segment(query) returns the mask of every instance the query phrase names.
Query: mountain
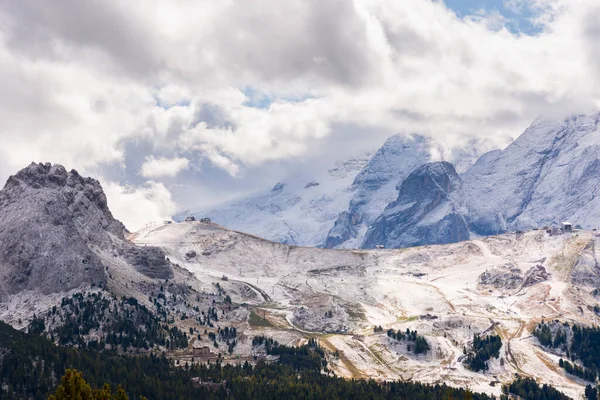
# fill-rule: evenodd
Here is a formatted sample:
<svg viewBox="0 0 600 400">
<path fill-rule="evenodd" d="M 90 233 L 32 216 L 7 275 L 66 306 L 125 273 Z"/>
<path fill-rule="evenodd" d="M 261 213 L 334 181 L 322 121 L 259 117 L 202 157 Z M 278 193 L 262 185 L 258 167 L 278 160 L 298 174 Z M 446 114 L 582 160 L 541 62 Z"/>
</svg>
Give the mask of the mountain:
<svg viewBox="0 0 600 400">
<path fill-rule="evenodd" d="M 494 150 L 483 155 L 465 172 L 459 176 L 447 166 L 440 177 L 432 169 L 436 164 L 418 170 L 401 184 L 398 198 L 389 204 L 379 217 L 372 223 L 361 246 L 365 248 L 373 248 L 378 245 L 395 248 L 427 244 L 458 242 L 473 237 L 559 225 L 565 221 L 590 229 L 600 226 L 600 132 L 598 128 L 600 113 L 570 117 L 562 121 L 536 121 L 516 140 L 503 150 Z M 448 189 L 436 182 L 452 182 Z"/>
<path fill-rule="evenodd" d="M 0 192 L 0 299 L 24 290 L 33 290 L 45 294 L 53 292 L 64 292 L 85 286 L 104 286 L 108 284 L 106 270 L 107 266 L 115 263 L 115 258 L 125 261 L 132 271 L 151 278 L 164 279 L 173 277 L 173 272 L 162 251 L 156 248 L 140 248 L 125 240 L 123 224 L 113 218 L 108 208 L 105 195 L 98 181 L 82 177 L 74 170 L 67 172 L 62 165 L 40 164 L 33 163 L 9 178 L 5 186 Z"/>
<path fill-rule="evenodd" d="M 398 198 L 387 206 L 383 212 L 368 229 L 362 248 L 374 248 L 381 246 L 392 248 L 418 246 L 428 244 L 438 244 L 453 243 L 469 239 L 469 230 L 464 217 L 460 212 L 459 207 L 454 201 L 453 197 L 460 189 L 461 181 L 452 164 L 445 162 L 436 162 L 423 165 L 410 174 L 400 185 Z"/>
<path fill-rule="evenodd" d="M 174 219 L 181 222 L 188 214 L 198 218 L 209 217 L 215 222 L 229 228 L 257 235 L 267 239 L 287 244 L 333 248 L 355 248 L 360 247 L 369 226 L 397 196 L 397 185 L 417 168 L 438 158 L 446 158 L 465 169 L 475 161 L 480 146 L 479 142 L 470 142 L 471 147 L 467 149 L 457 149 L 444 153 L 443 147 L 423 135 L 396 135 L 391 137 L 373 154 L 338 162 L 331 168 L 321 173 L 296 175 L 278 183 L 268 190 L 247 198 L 217 206 L 209 211 L 180 213 Z"/>
<path fill-rule="evenodd" d="M 229 228 L 253 234 L 282 243 L 306 246 L 315 246 L 324 242 L 328 231 L 332 226 L 339 213 L 347 206 L 352 194 L 350 187 L 355 175 L 367 164 L 370 154 L 335 163 L 324 172 L 313 174 L 305 173 L 294 176 L 277 183 L 272 188 L 251 197 L 221 205 L 209 211 L 177 214 L 174 219 L 180 221 L 190 214 L 199 219 L 207 216 L 213 221 Z"/>
<path fill-rule="evenodd" d="M 294 346 L 316 336 L 329 368 L 339 376 L 350 378 L 408 379 L 459 386 L 499 396 L 501 383 L 511 382 L 516 373 L 534 376 L 576 398 L 584 391 L 584 381 L 574 380 L 557 367 L 561 349 L 547 350 L 529 331 L 544 319 L 566 321 L 587 327 L 597 316 L 600 236 L 590 230 L 574 233 L 539 230 L 481 238 L 458 243 L 394 250 L 326 249 L 284 245 L 207 222 L 193 221 L 155 225 L 130 235 L 111 215 L 100 183 L 57 165 L 33 164 L 11 177 L 0 193 L 0 275 L 2 279 L 0 319 L 61 345 L 120 355 L 163 354 L 176 367 L 221 356 L 225 363 L 252 362 L 254 357 L 275 361 L 280 356 L 268 342 Z M 385 231 L 388 237 L 422 236 L 417 227 L 433 227 L 431 233 L 444 232 L 448 215 L 457 217 L 449 226 L 456 226 L 465 206 L 454 197 L 462 192 L 464 183 L 450 163 L 433 161 L 417 168 L 400 184 L 398 197 L 382 214 L 399 220 Z M 497 335 L 498 357 L 485 362 L 485 373 L 468 369 L 462 352 L 474 352 L 473 336 Z M 395 334 L 409 330 L 411 340 Z M 416 342 L 427 350 L 417 353 Z"/>
<path fill-rule="evenodd" d="M 99 182 L 95 179 L 83 177 L 75 170 L 67 171 L 62 165 L 34 163 L 10 177 L 0 193 L 0 318 L 21 327 L 36 314 L 44 313 L 54 306 L 62 305 L 61 312 L 76 312 L 74 307 L 82 305 L 78 301 L 72 306 L 66 307 L 72 300 L 64 300 L 77 293 L 82 299 L 93 293 L 95 302 L 102 296 L 108 303 L 94 310 L 88 310 L 88 317 L 108 321 L 110 316 L 104 316 L 107 305 L 111 305 L 111 318 L 122 317 L 130 320 L 154 318 L 153 313 L 141 308 L 136 315 L 137 304 L 151 306 L 150 293 L 157 293 L 167 281 L 170 286 L 163 293 L 175 293 L 185 298 L 202 290 L 202 284 L 187 272 L 169 261 L 161 248 L 149 246 L 138 246 L 127 239 L 125 227 L 114 218 L 108 207 L 106 197 Z M 46 326 L 60 331 L 62 324 L 69 324 L 69 315 L 53 314 L 52 322 L 47 321 Z M 135 306 L 116 302 L 123 296 L 136 299 Z M 165 303 L 161 314 L 170 309 Z M 113 321 L 115 330 L 121 319 Z M 90 313 L 100 313 L 92 317 Z"/>
<path fill-rule="evenodd" d="M 600 114 L 572 116 L 562 121 L 536 121 L 516 140 L 505 149 L 484 155 L 463 176 L 463 197 L 467 206 L 471 230 L 476 234 L 485 235 L 512 230 L 524 230 L 547 225 L 555 225 L 567 220 L 587 228 L 600 227 L 600 132 L 598 128 Z"/>
<path fill-rule="evenodd" d="M 328 367 L 339 376 L 350 378 L 373 377 L 388 380 L 410 377 L 425 382 L 443 381 L 452 386 L 469 382 L 471 389 L 499 396 L 501 383 L 509 382 L 517 372 L 539 377 L 540 382 L 551 383 L 574 398 L 579 398 L 586 384 L 567 375 L 558 367 L 559 356 L 545 350 L 529 331 L 542 319 L 568 321 L 588 326 L 594 319 L 600 273 L 598 266 L 600 238 L 590 231 L 556 234 L 541 230 L 492 236 L 453 244 L 415 247 L 398 250 L 379 249 L 369 250 L 297 247 L 269 241 L 207 223 L 186 222 L 157 226 L 134 238 L 137 244 L 162 247 L 170 259 L 190 271 L 200 280 L 216 284 L 231 297 L 233 304 L 244 304 L 249 312 L 247 323 L 236 326 L 247 337 L 267 336 L 283 343 L 294 343 L 318 335 L 321 348 L 340 355 L 328 358 Z M 411 215 L 429 217 L 426 208 L 451 207 L 453 195 L 460 185 L 454 168 L 449 163 L 439 162 L 422 166 L 407 178 L 400 189 L 399 208 L 416 200 L 421 201 Z M 490 361 L 485 373 L 475 373 L 463 365 L 463 348 L 469 349 L 475 334 L 482 336 L 500 334 L 502 342 L 499 357 Z M 416 331 L 425 338 L 432 350 L 421 356 L 411 351 L 411 343 L 390 338 L 388 329 L 398 332 Z M 263 347 L 245 345 L 240 338 L 239 352 L 262 351 Z"/>
<path fill-rule="evenodd" d="M 417 135 L 407 138 L 397 135 L 389 138 L 384 144 L 374 155 L 356 177 L 353 182 L 351 188 L 353 195 L 346 210 L 340 213 L 333 226 L 327 235 L 324 247 L 329 248 L 354 248 L 359 247 L 368 228 L 384 209 L 397 195 L 397 184 L 406 178 L 412 171 L 432 160 L 432 141 L 425 137 Z"/>
</svg>

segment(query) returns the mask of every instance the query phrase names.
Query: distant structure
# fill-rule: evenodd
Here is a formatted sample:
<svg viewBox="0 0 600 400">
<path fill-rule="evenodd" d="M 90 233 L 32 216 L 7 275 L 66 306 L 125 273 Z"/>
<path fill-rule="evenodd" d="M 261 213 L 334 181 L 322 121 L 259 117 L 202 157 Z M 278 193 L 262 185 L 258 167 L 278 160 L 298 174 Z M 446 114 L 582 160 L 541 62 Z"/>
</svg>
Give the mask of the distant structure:
<svg viewBox="0 0 600 400">
<path fill-rule="evenodd" d="M 196 218 L 193 216 L 189 216 L 185 218 L 185 222 L 191 222 L 196 221 Z"/>
<path fill-rule="evenodd" d="M 376 245 L 376 249 L 383 249 L 386 247 L 383 245 Z"/>
<path fill-rule="evenodd" d="M 164 224 L 172 224 L 172 221 L 168 220 L 166 220 L 165 219 Z"/>
<path fill-rule="evenodd" d="M 194 347 L 193 350 L 193 355 L 196 356 L 210 356 L 211 354 L 210 348 L 207 346 L 203 346 L 201 347 Z"/>
<path fill-rule="evenodd" d="M 201 219 L 200 218 L 200 222 L 204 223 L 209 224 L 211 223 L 211 219 L 206 217 L 205 217 Z"/>
<path fill-rule="evenodd" d="M 226 281 L 228 281 L 228 277 L 225 275 L 223 275 L 221 279 L 221 280 Z"/>
<path fill-rule="evenodd" d="M 562 223 L 563 229 L 563 231 L 568 232 L 569 232 L 573 231 L 573 227 L 571 223 L 566 221 Z"/>
<path fill-rule="evenodd" d="M 215 392 L 221 390 L 222 388 L 226 388 L 227 381 L 225 379 L 221 382 L 204 381 L 199 377 L 195 377 L 193 378 L 192 379 L 192 385 L 197 388 L 203 388 L 208 390 L 212 392 L 214 391 Z M 226 392 L 229 396 L 229 389 L 226 389 Z"/>
</svg>

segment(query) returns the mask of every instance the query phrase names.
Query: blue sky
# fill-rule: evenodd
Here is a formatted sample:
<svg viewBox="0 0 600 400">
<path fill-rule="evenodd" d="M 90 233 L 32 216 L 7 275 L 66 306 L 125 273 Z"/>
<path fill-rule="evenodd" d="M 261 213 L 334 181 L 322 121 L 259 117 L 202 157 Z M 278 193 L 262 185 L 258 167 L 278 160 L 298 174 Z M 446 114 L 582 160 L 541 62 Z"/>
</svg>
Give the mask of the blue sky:
<svg viewBox="0 0 600 400">
<path fill-rule="evenodd" d="M 507 20 L 506 26 L 512 33 L 521 33 L 529 35 L 533 35 L 540 32 L 540 28 L 532 24 L 530 19 L 533 15 L 531 8 L 525 6 L 517 7 L 511 6 L 511 4 L 527 4 L 527 0 L 516 1 L 504 0 L 444 0 L 445 4 L 450 8 L 455 11 L 458 16 L 463 17 L 471 15 L 475 15 L 483 10 L 487 14 L 497 11 Z"/>
</svg>

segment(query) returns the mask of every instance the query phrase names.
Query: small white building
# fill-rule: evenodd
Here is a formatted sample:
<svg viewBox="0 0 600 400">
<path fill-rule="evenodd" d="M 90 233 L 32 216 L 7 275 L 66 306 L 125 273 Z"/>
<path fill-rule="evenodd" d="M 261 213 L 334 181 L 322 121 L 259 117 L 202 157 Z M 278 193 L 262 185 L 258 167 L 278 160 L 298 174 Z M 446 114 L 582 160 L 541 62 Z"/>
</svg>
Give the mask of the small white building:
<svg viewBox="0 0 600 400">
<path fill-rule="evenodd" d="M 563 222 L 562 221 L 562 225 L 563 231 L 568 232 L 569 232 L 573 231 L 573 227 L 571 223 L 567 221 Z"/>
</svg>

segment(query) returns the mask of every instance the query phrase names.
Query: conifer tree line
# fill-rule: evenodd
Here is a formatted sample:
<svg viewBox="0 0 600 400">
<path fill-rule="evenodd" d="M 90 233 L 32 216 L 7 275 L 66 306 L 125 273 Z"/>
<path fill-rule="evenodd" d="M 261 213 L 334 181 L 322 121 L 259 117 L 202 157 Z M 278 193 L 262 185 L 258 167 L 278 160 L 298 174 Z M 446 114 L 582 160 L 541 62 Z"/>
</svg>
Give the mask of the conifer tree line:
<svg viewBox="0 0 600 400">
<path fill-rule="evenodd" d="M 415 382 L 378 382 L 371 380 L 347 380 L 328 373 L 324 352 L 314 338 L 301 347 L 283 346 L 266 337 L 254 338 L 255 346 L 269 345 L 269 352 L 280 356 L 279 362 L 270 364 L 260 361 L 255 366 L 246 362 L 241 365 L 222 365 L 220 361 L 206 364 L 176 366 L 164 353 L 130 356 L 110 350 L 80 349 L 56 345 L 42 335 L 35 335 L 17 331 L 8 325 L 0 322 L 0 399 L 43 399 L 138 400 L 146 398 L 160 400 L 213 399 L 354 399 L 459 400 L 463 399 L 486 400 L 495 398 L 485 394 L 472 392 L 464 388 L 452 388 L 445 385 L 428 385 Z M 534 381 L 520 381 L 504 388 L 505 393 L 526 394 L 523 399 L 561 399 L 551 388 L 537 385 Z"/>
<path fill-rule="evenodd" d="M 28 327 L 28 332 L 34 334 L 44 334 L 50 339 L 64 345 L 101 350 L 105 348 L 116 349 L 121 351 L 146 350 L 159 346 L 168 349 L 186 348 L 188 344 L 188 335 L 175 326 L 170 326 L 166 315 L 162 318 L 155 315 L 143 305 L 134 298 L 128 298 L 124 297 L 120 300 L 105 295 L 101 292 L 95 293 L 76 293 L 69 297 L 62 298 L 61 307 L 54 307 L 45 314 L 34 316 Z M 101 332 L 100 339 L 89 339 L 90 332 Z"/>
<path fill-rule="evenodd" d="M 538 340 L 542 346 L 548 347 L 553 349 L 564 355 L 559 361 L 559 366 L 564 369 L 567 373 L 571 374 L 591 382 L 595 382 L 599 376 L 600 366 L 600 327 L 582 327 L 575 324 L 561 323 L 557 320 L 549 322 L 542 322 L 536 326 L 533 334 Z"/>
<path fill-rule="evenodd" d="M 398 341 L 407 341 L 407 350 L 415 353 L 416 354 L 426 354 L 431 349 L 427 341 L 423 336 L 419 335 L 416 330 L 412 331 L 407 327 L 406 332 L 397 331 L 397 332 L 393 329 L 389 329 L 387 332 L 388 337 L 392 338 Z M 377 330 L 380 328 L 376 328 L 376 332 Z"/>
<path fill-rule="evenodd" d="M 484 371 L 488 369 L 488 361 L 492 358 L 499 358 L 499 351 L 502 346 L 502 342 L 500 336 L 496 335 L 489 335 L 484 338 L 480 338 L 476 333 L 473 338 L 472 350 L 468 352 L 464 349 L 466 356 L 464 363 L 468 368 L 476 372 L 480 371 Z"/>
</svg>

